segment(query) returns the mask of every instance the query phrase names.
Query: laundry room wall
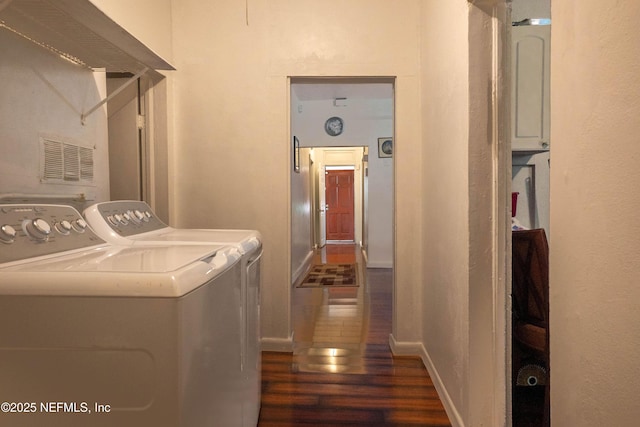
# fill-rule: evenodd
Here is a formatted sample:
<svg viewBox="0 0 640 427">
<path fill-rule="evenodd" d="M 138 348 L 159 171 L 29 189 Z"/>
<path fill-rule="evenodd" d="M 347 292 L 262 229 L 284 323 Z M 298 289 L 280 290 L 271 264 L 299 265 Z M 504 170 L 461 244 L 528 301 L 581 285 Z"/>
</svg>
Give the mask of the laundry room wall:
<svg viewBox="0 0 640 427">
<path fill-rule="evenodd" d="M 99 108 L 82 123 L 81 114 L 98 104 L 106 95 L 105 72 L 95 72 L 63 60 L 57 55 L 4 28 L 0 28 L 0 149 L 3 154 L 0 158 L 0 194 L 10 199 L 21 198 L 47 200 L 38 196 L 57 196 L 78 201 L 76 207 L 81 208 L 86 202 L 107 200 L 109 196 L 109 187 L 106 107 Z M 76 181 L 70 169 L 64 170 L 56 168 L 56 174 L 65 179 L 44 178 L 44 158 L 43 139 L 80 147 L 93 156 L 93 178 Z"/>
<path fill-rule="evenodd" d="M 420 185 L 415 178 L 420 167 L 419 72 L 419 14 L 421 1 L 403 1 L 402 6 L 382 0 L 293 2 L 256 0 L 247 2 L 182 0 L 172 4 L 174 66 L 178 69 L 174 81 L 174 189 L 176 225 L 190 227 L 256 228 L 264 235 L 262 331 L 265 348 L 291 350 L 290 267 L 289 247 L 291 142 L 288 80 L 290 76 L 307 77 L 330 76 L 396 76 L 396 139 L 405 141 L 395 154 L 395 188 L 413 188 L 411 192 L 397 192 L 394 202 L 396 225 L 394 240 L 397 250 L 394 255 L 396 282 L 395 298 L 402 309 L 396 315 L 396 333 L 401 340 L 417 341 L 420 337 L 415 327 L 419 311 L 420 243 L 415 237 L 421 226 L 419 220 L 420 206 L 415 197 Z"/>
</svg>

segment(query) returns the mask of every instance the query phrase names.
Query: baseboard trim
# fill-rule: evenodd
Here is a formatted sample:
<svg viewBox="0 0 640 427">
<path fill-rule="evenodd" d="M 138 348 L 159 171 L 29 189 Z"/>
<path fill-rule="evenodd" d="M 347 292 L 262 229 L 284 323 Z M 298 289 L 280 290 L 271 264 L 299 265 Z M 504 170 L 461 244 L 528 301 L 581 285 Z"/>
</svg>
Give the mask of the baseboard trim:
<svg viewBox="0 0 640 427">
<path fill-rule="evenodd" d="M 390 334 L 389 339 L 389 343 L 391 350 L 394 355 L 403 356 L 420 356 L 422 352 L 423 348 L 422 343 L 418 342 L 402 342 L 395 340 L 394 334 Z"/>
<path fill-rule="evenodd" d="M 261 340 L 261 351 L 282 352 L 288 353 L 292 353 L 294 345 L 293 340 L 293 334 L 288 338 L 279 338 L 263 337 Z"/>
<path fill-rule="evenodd" d="M 385 268 L 385 269 L 389 268 L 393 268 L 393 263 L 391 262 L 375 262 L 367 261 L 367 263 L 366 267 L 369 268 Z"/>
<path fill-rule="evenodd" d="M 363 247 L 360 243 L 361 251 L 363 257 L 365 268 L 368 264 L 368 256 L 366 248 Z"/>
<path fill-rule="evenodd" d="M 296 270 L 293 275 L 292 280 L 292 287 L 296 286 L 305 278 L 307 273 L 310 271 L 313 259 L 314 252 L 310 251 L 306 256 L 304 260 L 300 266 Z"/>
<path fill-rule="evenodd" d="M 389 343 L 392 353 L 399 356 L 416 356 L 420 357 L 432 380 L 451 423 L 453 427 L 465 427 L 463 420 L 460 414 L 451 398 L 430 357 L 422 342 L 401 342 L 396 340 L 392 333 L 390 334 Z"/>
</svg>

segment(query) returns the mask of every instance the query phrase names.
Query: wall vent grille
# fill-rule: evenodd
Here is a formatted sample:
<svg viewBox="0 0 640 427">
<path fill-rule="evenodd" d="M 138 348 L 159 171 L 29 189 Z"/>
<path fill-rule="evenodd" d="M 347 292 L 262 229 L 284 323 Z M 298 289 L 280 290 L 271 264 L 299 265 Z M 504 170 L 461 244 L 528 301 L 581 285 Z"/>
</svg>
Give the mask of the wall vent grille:
<svg viewBox="0 0 640 427">
<path fill-rule="evenodd" d="M 94 173 L 94 149 L 81 146 L 67 142 L 63 142 L 45 138 L 41 138 L 43 158 L 42 164 L 41 177 L 43 182 L 85 185 L 93 183 Z"/>
</svg>

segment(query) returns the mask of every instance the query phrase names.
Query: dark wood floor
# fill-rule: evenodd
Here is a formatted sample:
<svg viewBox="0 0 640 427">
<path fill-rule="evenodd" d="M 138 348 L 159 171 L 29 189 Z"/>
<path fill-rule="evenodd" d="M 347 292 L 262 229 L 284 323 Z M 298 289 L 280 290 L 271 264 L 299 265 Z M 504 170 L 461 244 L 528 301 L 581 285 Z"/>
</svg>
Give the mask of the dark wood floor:
<svg viewBox="0 0 640 427">
<path fill-rule="evenodd" d="M 363 269 L 361 257 L 354 245 L 330 245 L 316 255 L 316 263 L 358 262 L 361 286 L 355 287 L 301 289 L 295 287 L 293 295 L 294 353 L 263 352 L 262 369 L 262 404 L 259 427 L 314 426 L 451 426 L 431 379 L 418 357 L 395 357 L 390 353 L 388 341 L 391 330 L 392 284 L 392 271 L 385 269 Z"/>
</svg>

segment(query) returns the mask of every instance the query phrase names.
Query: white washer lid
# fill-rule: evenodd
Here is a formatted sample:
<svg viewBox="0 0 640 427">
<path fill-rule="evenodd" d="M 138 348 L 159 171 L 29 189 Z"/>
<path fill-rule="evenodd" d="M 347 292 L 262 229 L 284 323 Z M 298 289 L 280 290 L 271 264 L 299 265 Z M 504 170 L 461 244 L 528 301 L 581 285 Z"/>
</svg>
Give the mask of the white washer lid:
<svg viewBox="0 0 640 427">
<path fill-rule="evenodd" d="M 209 281 L 233 265 L 240 257 L 239 251 L 235 248 L 216 245 L 168 245 L 136 247 L 102 246 L 87 250 L 13 265 L 0 269 L 0 294 L 27 295 L 157 296 L 172 297 L 181 296 Z"/>
<path fill-rule="evenodd" d="M 179 229 L 171 227 L 167 227 L 162 229 L 144 233 L 128 236 L 128 238 L 136 242 L 133 244 L 163 244 L 167 243 L 188 244 L 208 244 L 231 245 L 235 246 L 244 254 L 252 251 L 261 246 L 261 237 L 260 233 L 254 230 L 224 229 Z"/>
</svg>

